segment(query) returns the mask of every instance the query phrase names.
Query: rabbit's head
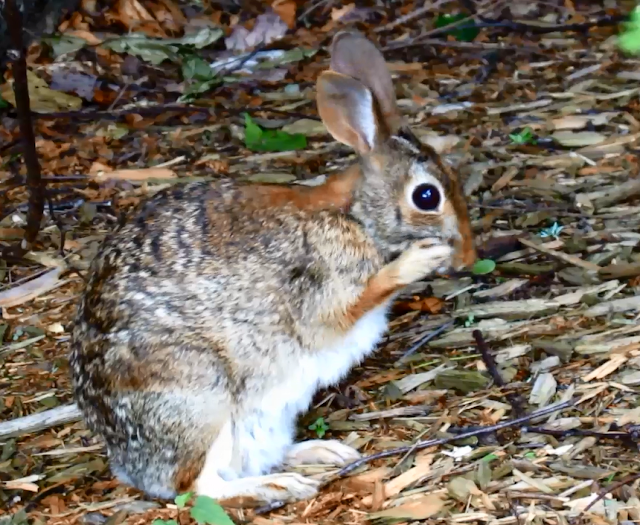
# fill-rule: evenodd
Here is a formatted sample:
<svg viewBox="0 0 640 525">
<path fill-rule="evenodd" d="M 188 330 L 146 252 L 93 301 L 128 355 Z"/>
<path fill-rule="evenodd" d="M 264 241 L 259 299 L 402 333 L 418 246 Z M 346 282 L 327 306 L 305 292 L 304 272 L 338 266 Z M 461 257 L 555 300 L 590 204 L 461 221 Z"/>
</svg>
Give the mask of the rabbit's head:
<svg viewBox="0 0 640 525">
<path fill-rule="evenodd" d="M 326 127 L 335 139 L 351 147 L 359 154 L 362 173 L 361 183 L 355 191 L 350 211 L 376 241 L 382 253 L 392 259 L 415 241 L 429 238 L 451 244 L 454 248 L 452 267 L 458 270 L 473 264 L 476 256 L 466 203 L 461 185 L 454 171 L 442 161 L 434 149 L 420 141 L 403 123 L 397 107 L 391 76 L 381 53 L 364 35 L 354 32 L 341 32 L 334 37 L 331 53 L 331 68 L 320 75 L 317 84 L 317 100 L 319 113 Z"/>
</svg>

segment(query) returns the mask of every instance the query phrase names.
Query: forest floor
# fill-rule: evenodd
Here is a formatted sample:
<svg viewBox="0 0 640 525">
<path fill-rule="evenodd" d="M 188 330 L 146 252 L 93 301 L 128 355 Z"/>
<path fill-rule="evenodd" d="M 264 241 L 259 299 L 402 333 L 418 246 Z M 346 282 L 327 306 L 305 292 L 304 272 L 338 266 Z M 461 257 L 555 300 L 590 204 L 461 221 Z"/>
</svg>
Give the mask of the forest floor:
<svg viewBox="0 0 640 525">
<path fill-rule="evenodd" d="M 36 247 L 18 264 L 0 264 L 0 524 L 99 525 L 194 522 L 187 507 L 149 499 L 112 479 L 102 443 L 86 429 L 72 403 L 67 356 L 70 327 L 90 262 L 102 238 L 135 205 L 160 189 L 188 180 L 226 176 L 267 183 L 313 184 L 354 161 L 349 149 L 333 141 L 316 115 L 314 79 L 328 64 L 327 45 L 338 30 L 357 26 L 383 49 L 396 85 L 400 107 L 416 133 L 444 153 L 463 177 L 478 247 L 486 262 L 479 271 L 417 284 L 395 302 L 391 332 L 377 352 L 338 386 L 321 392 L 299 426 L 300 438 L 324 437 L 344 440 L 367 456 L 386 451 L 347 473 L 320 466 L 300 467 L 301 473 L 331 480 L 314 499 L 267 510 L 226 509 L 234 523 L 424 523 L 497 524 L 640 523 L 640 164 L 640 60 L 618 51 L 616 17 L 629 12 L 629 5 L 611 8 L 616 2 L 476 2 L 475 26 L 449 34 L 437 26 L 438 15 L 458 12 L 458 2 L 405 2 L 381 9 L 371 2 L 257 2 L 236 15 L 231 6 L 179 4 L 171 0 L 121 0 L 108 6 L 86 0 L 82 10 L 64 19 L 56 35 L 29 46 L 29 60 L 38 151 L 50 201 Z M 23 237 L 28 198 L 8 75 L 0 86 L 0 249 Z M 282 130 L 269 151 L 258 151 L 245 140 L 246 112 L 264 130 Z M 499 377 L 490 373 L 480 351 L 490 349 Z M 526 416 L 540 409 L 549 409 L 543 416 Z M 489 426 L 474 436 L 458 435 Z M 34 417 L 49 421 L 34 427 Z"/>
</svg>

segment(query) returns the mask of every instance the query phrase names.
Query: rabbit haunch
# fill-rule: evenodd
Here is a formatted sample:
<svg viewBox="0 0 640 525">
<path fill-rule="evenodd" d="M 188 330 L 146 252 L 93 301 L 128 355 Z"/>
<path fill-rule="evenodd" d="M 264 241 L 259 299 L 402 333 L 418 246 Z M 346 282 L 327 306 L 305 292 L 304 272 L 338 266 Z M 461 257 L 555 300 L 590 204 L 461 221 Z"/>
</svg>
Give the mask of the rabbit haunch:
<svg viewBox="0 0 640 525">
<path fill-rule="evenodd" d="M 389 74 L 378 50 L 359 34 L 341 34 L 334 37 L 332 71 L 323 73 L 318 82 L 318 108 L 331 134 L 359 152 L 360 163 L 342 175 L 333 175 L 323 187 L 307 188 L 242 184 L 229 179 L 189 184 L 156 194 L 138 211 L 137 216 L 107 237 L 93 263 L 87 288 L 79 307 L 72 338 L 70 358 L 76 399 L 89 427 L 104 438 L 113 472 L 119 479 L 154 496 L 167 498 L 190 488 L 217 499 L 239 499 L 246 503 L 305 498 L 316 494 L 318 482 L 294 473 L 278 472 L 284 464 L 326 463 L 339 465 L 359 457 L 357 451 L 335 440 L 312 440 L 294 444 L 296 416 L 307 409 L 316 390 L 340 381 L 352 367 L 372 352 L 387 329 L 387 311 L 392 298 L 406 286 L 454 263 L 457 267 L 472 263 L 475 256 L 465 204 L 455 174 L 399 124 Z M 421 207 L 412 196 L 422 186 L 438 197 Z M 352 64 L 354 55 L 367 57 L 369 70 L 362 72 Z"/>
</svg>

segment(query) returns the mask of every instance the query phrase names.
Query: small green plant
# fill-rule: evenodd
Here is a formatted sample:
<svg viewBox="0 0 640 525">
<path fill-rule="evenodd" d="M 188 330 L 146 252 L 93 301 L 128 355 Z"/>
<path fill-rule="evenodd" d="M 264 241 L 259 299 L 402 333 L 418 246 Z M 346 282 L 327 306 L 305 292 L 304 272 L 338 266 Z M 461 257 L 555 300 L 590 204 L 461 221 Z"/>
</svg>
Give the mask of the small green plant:
<svg viewBox="0 0 640 525">
<path fill-rule="evenodd" d="M 620 35 L 618 39 L 618 46 L 627 53 L 632 54 L 636 54 L 640 52 L 640 4 L 631 12 L 630 21 L 624 24 L 624 30 Z"/>
<path fill-rule="evenodd" d="M 490 259 L 478 259 L 474 264 L 472 268 L 472 273 L 476 275 L 481 275 L 488 274 L 494 271 L 496 267 L 496 263 Z"/>
<path fill-rule="evenodd" d="M 190 516 L 200 525 L 234 525 L 234 523 L 222 507 L 213 499 L 207 496 L 200 495 L 195 498 L 193 505 L 190 510 Z M 179 509 L 183 509 L 193 499 L 193 491 L 176 496 L 174 502 Z M 167 520 L 155 519 L 151 525 L 178 525 L 175 519 Z"/>
<path fill-rule="evenodd" d="M 191 499 L 193 495 L 193 492 L 187 492 L 176 496 L 174 501 L 177 507 L 180 509 L 184 508 L 186 505 Z"/>
<path fill-rule="evenodd" d="M 278 130 L 265 130 L 253 121 L 249 114 L 245 114 L 245 144 L 248 149 L 255 151 L 286 151 L 304 149 L 307 145 L 306 136 L 300 133 L 292 134 Z"/>
<path fill-rule="evenodd" d="M 554 239 L 558 239 L 560 234 L 564 227 L 559 225 L 557 222 L 554 222 L 552 226 L 545 228 L 540 231 L 539 235 L 544 238 L 549 237 L 553 237 Z"/>
<path fill-rule="evenodd" d="M 509 137 L 513 143 L 518 145 L 531 144 L 536 144 L 537 140 L 533 131 L 530 127 L 526 127 L 517 133 L 509 134 Z"/>
<path fill-rule="evenodd" d="M 200 495 L 196 497 L 194 504 L 190 511 L 191 516 L 199 525 L 234 525 L 234 523 L 222 507 L 213 499 L 207 496 Z"/>
<path fill-rule="evenodd" d="M 307 428 L 310 430 L 315 431 L 317 436 L 321 438 L 325 435 L 327 430 L 329 430 L 329 426 L 325 422 L 324 418 L 320 417 L 313 423 Z"/>
<path fill-rule="evenodd" d="M 453 23 L 466 19 L 469 19 L 467 21 L 453 28 L 445 33 L 447 35 L 453 35 L 455 39 L 459 41 L 470 42 L 476 38 L 480 31 L 476 26 L 475 21 L 463 13 L 460 13 L 455 15 L 447 14 L 440 14 L 435 21 L 435 27 L 440 28 L 445 27 Z"/>
<path fill-rule="evenodd" d="M 467 328 L 471 327 L 475 322 L 475 318 L 474 315 L 470 314 L 464 322 L 464 326 Z"/>
</svg>

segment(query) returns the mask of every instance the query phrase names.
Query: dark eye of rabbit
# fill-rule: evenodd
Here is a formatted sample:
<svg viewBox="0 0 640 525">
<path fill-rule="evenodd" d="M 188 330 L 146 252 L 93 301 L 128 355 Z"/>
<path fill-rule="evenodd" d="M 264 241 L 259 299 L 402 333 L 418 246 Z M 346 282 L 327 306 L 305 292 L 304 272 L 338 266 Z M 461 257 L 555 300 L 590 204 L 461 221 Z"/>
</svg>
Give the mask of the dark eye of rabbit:
<svg viewBox="0 0 640 525">
<path fill-rule="evenodd" d="M 440 192 L 437 187 L 432 184 L 424 183 L 417 186 L 414 190 L 412 196 L 413 202 L 417 208 L 423 211 L 432 211 L 437 210 L 441 201 L 441 197 Z"/>
</svg>

